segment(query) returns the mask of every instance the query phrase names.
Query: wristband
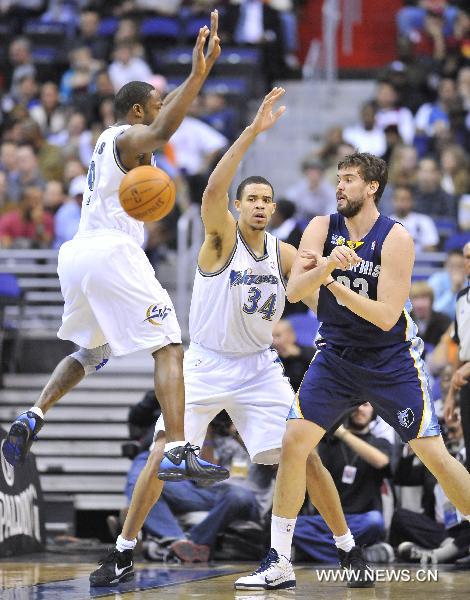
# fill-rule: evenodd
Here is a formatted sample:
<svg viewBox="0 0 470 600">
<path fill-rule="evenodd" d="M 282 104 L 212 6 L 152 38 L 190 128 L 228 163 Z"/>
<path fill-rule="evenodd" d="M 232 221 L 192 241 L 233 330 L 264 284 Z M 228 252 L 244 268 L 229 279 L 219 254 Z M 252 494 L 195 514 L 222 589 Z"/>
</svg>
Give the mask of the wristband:
<svg viewBox="0 0 470 600">
<path fill-rule="evenodd" d="M 333 282 L 334 284 L 336 280 L 332 279 L 334 280 L 330 281 L 327 285 L 326 283 L 325 286 L 326 288 L 332 284 Z"/>
</svg>

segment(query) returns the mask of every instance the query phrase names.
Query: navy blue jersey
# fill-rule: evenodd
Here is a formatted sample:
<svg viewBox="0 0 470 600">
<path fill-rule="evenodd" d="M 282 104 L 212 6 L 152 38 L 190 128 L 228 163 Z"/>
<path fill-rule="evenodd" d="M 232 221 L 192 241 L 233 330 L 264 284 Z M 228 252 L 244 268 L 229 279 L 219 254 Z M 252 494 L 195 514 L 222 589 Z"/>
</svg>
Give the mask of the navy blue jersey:
<svg viewBox="0 0 470 600">
<path fill-rule="evenodd" d="M 331 344 L 344 347 L 383 347 L 410 340 L 417 335 L 417 329 L 409 314 L 411 307 L 408 301 L 398 321 L 390 331 L 385 331 L 354 313 L 343 305 L 339 304 L 332 292 L 326 286 L 321 286 L 319 295 L 318 318 L 322 324 L 319 331 L 321 337 Z M 356 241 L 350 240 L 343 215 L 336 213 L 330 216 L 329 228 L 322 255 L 327 257 L 336 246 L 346 244 L 362 258 L 362 262 L 346 271 L 336 269 L 332 274 L 333 278 L 353 291 L 373 300 L 377 300 L 377 288 L 381 265 L 381 253 L 384 240 L 396 222 L 381 214 L 371 229 L 362 240 Z"/>
</svg>

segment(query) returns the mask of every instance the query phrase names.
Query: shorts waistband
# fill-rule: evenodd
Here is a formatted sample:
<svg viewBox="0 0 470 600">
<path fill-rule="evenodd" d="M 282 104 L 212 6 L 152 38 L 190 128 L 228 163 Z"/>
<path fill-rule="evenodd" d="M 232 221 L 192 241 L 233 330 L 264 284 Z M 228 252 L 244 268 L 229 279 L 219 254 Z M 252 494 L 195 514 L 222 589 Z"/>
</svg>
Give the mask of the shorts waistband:
<svg viewBox="0 0 470 600">
<path fill-rule="evenodd" d="M 76 240 L 87 238 L 105 237 L 108 236 L 118 237 L 124 240 L 133 242 L 135 244 L 140 248 L 141 247 L 138 241 L 135 237 L 124 231 L 116 229 L 106 229 L 98 229 L 82 231 L 78 231 L 73 239 Z"/>
<path fill-rule="evenodd" d="M 189 345 L 188 350 L 192 349 L 198 352 L 202 352 L 207 355 L 216 358 L 233 359 L 233 360 L 245 358 L 252 357 L 260 356 L 266 352 L 269 351 L 275 352 L 275 350 L 269 348 L 267 349 L 261 350 L 258 352 L 247 354 L 234 354 L 221 352 L 210 349 L 195 342 L 191 341 Z"/>
</svg>

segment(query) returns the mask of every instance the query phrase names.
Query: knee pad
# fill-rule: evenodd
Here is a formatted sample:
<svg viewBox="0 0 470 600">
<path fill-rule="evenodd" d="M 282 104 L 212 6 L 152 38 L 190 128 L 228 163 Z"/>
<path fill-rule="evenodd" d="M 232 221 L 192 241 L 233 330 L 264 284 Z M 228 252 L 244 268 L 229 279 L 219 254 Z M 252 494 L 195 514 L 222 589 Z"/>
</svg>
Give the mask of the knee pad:
<svg viewBox="0 0 470 600">
<path fill-rule="evenodd" d="M 111 349 L 108 343 L 101 346 L 91 349 L 80 348 L 78 351 L 70 355 L 73 358 L 79 362 L 84 369 L 86 376 L 104 367 L 108 361 L 111 354 Z"/>
</svg>

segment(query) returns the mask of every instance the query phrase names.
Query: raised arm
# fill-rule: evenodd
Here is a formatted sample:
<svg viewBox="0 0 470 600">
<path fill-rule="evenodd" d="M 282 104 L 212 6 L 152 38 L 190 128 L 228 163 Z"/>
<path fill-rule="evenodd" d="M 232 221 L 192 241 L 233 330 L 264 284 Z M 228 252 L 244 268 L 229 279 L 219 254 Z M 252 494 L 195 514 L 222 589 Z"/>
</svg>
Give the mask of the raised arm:
<svg viewBox="0 0 470 600">
<path fill-rule="evenodd" d="M 402 312 L 409 294 L 414 257 L 414 248 L 412 238 L 401 225 L 395 224 L 386 238 L 382 247 L 381 268 L 378 280 L 377 295 L 377 300 L 373 300 L 356 293 L 336 281 L 328 285 L 328 289 L 333 293 L 336 299 L 356 314 L 385 331 L 389 331 L 397 322 Z"/>
<path fill-rule="evenodd" d="M 175 90 L 167 96 L 155 120 L 149 125 L 138 124 L 131 127 L 118 137 L 117 142 L 123 164 L 132 164 L 132 158 L 141 154 L 153 152 L 167 142 L 181 123 L 191 104 L 198 94 L 220 53 L 220 42 L 217 31 L 218 25 L 218 13 L 215 9 L 211 14 L 211 26 L 210 30 L 205 26 L 200 29 L 193 51 L 192 70 L 188 78 Z M 206 57 L 204 55 L 204 48 L 208 36 L 209 40 Z M 126 156 L 132 157 L 130 161 L 126 161 Z"/>
<path fill-rule="evenodd" d="M 201 215 L 207 234 L 222 235 L 229 222 L 233 222 L 233 218 L 228 210 L 228 191 L 240 163 L 246 152 L 256 138 L 258 134 L 272 127 L 286 109 L 283 105 L 273 114 L 274 104 L 285 94 L 284 89 L 276 87 L 265 97 L 253 121 L 241 134 L 220 160 L 209 178 L 202 200 Z"/>
</svg>

